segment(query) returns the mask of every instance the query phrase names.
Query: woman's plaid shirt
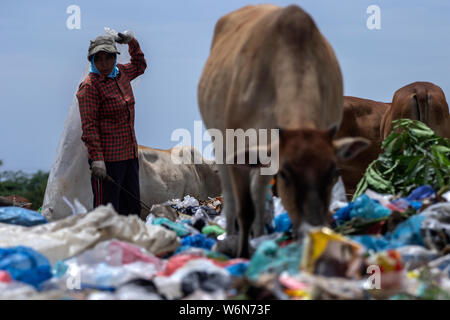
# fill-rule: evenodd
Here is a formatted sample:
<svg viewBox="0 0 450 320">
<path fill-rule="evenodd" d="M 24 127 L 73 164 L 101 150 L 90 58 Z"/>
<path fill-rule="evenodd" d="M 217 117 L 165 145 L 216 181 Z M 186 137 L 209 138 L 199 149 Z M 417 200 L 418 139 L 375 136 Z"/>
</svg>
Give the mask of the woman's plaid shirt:
<svg viewBox="0 0 450 320">
<path fill-rule="evenodd" d="M 96 161 L 100 160 L 107 161 L 119 161 L 137 158 L 138 150 L 134 129 L 135 111 L 134 107 L 135 103 L 133 92 L 130 82 L 144 72 L 147 66 L 146 61 L 137 41 L 133 39 L 128 45 L 131 58 L 130 63 L 124 65 L 118 64 L 119 73 L 115 79 L 109 78 L 98 74 L 90 73 L 80 85 L 77 94 L 82 125 L 82 139 L 88 150 L 89 159 Z"/>
</svg>

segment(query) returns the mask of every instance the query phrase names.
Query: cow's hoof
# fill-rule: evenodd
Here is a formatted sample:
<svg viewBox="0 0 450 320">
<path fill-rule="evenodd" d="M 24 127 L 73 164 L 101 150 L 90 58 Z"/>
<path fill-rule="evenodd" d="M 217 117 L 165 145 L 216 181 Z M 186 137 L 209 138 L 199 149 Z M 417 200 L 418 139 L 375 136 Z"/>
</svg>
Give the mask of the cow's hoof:
<svg viewBox="0 0 450 320">
<path fill-rule="evenodd" d="M 224 240 L 217 241 L 216 245 L 215 246 L 214 251 L 229 256 L 227 257 L 233 258 L 237 257 L 238 253 L 239 243 L 239 236 L 237 235 L 229 235 L 231 236 L 227 236 Z"/>
<path fill-rule="evenodd" d="M 223 240 L 218 240 L 213 250 L 216 252 L 226 255 L 231 258 L 238 258 L 239 250 L 239 235 L 230 235 L 232 236 L 228 236 Z M 255 251 L 256 249 L 249 245 L 249 256 L 251 257 Z M 247 258 L 249 257 L 244 257 Z"/>
</svg>

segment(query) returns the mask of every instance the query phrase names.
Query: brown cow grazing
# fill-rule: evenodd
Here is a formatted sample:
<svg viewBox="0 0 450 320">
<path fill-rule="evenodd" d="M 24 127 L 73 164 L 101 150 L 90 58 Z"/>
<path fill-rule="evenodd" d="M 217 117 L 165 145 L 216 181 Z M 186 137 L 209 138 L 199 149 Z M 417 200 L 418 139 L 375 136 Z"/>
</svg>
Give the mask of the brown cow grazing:
<svg viewBox="0 0 450 320">
<path fill-rule="evenodd" d="M 386 113 L 383 117 L 380 132 L 382 139 L 386 138 L 393 128 L 392 121 L 403 118 L 419 120 L 427 125 L 438 135 L 442 137 L 450 138 L 450 118 L 448 106 L 444 92 L 439 86 L 429 82 L 415 82 L 401 88 L 395 92 L 393 99 L 391 108 Z"/>
<path fill-rule="evenodd" d="M 369 139 L 372 144 L 365 152 L 348 161 L 339 162 L 341 173 L 347 193 L 351 196 L 356 191 L 356 187 L 370 163 L 375 160 L 381 152 L 381 143 L 389 134 L 393 128 L 392 121 L 404 118 L 419 120 L 423 122 L 441 136 L 450 138 L 450 115 L 444 93 L 440 87 L 428 82 L 415 82 L 396 91 L 391 104 L 352 97 L 344 97 L 344 113 L 342 123 L 336 137 L 363 137 Z"/>
<path fill-rule="evenodd" d="M 370 143 L 363 138 L 347 138 L 333 141 L 333 136 L 342 119 L 343 89 L 341 70 L 332 48 L 320 32 L 312 18 L 300 8 L 294 5 L 283 8 L 272 5 L 258 5 L 245 7 L 221 18 L 216 25 L 210 56 L 206 64 L 199 84 L 198 97 L 200 113 L 208 130 L 214 128 L 221 132 L 225 143 L 221 144 L 218 138 L 214 140 L 214 148 L 224 153 L 226 158 L 235 157 L 240 150 L 231 155 L 226 153 L 226 146 L 230 141 L 226 139 L 225 129 L 241 129 L 246 132 L 250 129 L 271 129 L 282 128 L 278 141 L 279 150 L 277 178 L 278 192 L 293 224 L 294 233 L 299 236 L 302 232 L 302 225 L 325 225 L 329 222 L 328 207 L 330 195 L 336 173 L 336 160 L 351 158 Z M 221 179 L 225 213 L 227 218 L 227 235 L 236 234 L 234 221 L 237 216 L 239 227 L 239 257 L 249 257 L 248 239 L 254 218 L 253 230 L 255 237 L 263 233 L 264 204 L 267 188 L 272 176 L 260 174 L 259 169 L 249 169 L 236 165 L 218 165 Z M 258 150 L 269 149 L 266 145 L 258 147 Z"/>
<path fill-rule="evenodd" d="M 390 103 L 378 102 L 371 100 L 347 96 L 344 99 L 344 109 L 342 122 L 336 138 L 349 137 L 363 137 L 371 141 L 369 148 L 352 159 L 346 161 L 338 162 L 341 174 L 346 190 L 348 196 L 353 195 L 356 190 L 357 185 L 363 176 L 366 169 L 371 162 L 377 158 L 381 150 L 381 144 L 383 139 L 380 136 L 380 127 L 383 116 L 390 107 Z"/>
</svg>

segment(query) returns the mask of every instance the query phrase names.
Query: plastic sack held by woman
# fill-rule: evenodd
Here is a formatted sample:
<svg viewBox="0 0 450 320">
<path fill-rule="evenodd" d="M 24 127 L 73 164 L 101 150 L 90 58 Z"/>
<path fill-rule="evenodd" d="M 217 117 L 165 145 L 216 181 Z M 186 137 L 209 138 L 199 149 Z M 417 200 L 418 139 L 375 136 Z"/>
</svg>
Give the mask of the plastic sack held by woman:
<svg viewBox="0 0 450 320">
<path fill-rule="evenodd" d="M 127 33 L 120 33 L 116 36 L 100 36 L 90 42 L 88 54 L 88 60 L 92 63 L 90 72 L 80 85 L 76 95 L 78 99 L 82 126 L 82 140 L 86 145 L 88 152 L 89 164 L 91 168 L 91 182 L 94 199 L 94 208 L 111 203 L 119 214 L 125 215 L 134 214 L 139 215 L 141 210 L 140 202 L 138 148 L 134 127 L 135 113 L 135 100 L 130 82 L 145 71 L 147 64 L 138 42 L 133 36 Z M 127 64 L 117 64 L 117 54 L 120 54 L 116 47 L 115 42 L 123 44 L 128 44 L 131 61 Z M 111 182 L 108 177 L 112 178 L 115 183 Z"/>
</svg>

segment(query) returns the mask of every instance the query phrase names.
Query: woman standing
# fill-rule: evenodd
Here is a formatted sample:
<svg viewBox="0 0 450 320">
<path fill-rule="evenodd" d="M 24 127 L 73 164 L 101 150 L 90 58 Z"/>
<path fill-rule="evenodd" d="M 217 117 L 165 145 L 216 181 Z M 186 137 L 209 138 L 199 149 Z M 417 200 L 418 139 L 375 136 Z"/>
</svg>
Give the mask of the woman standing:
<svg viewBox="0 0 450 320">
<path fill-rule="evenodd" d="M 124 215 L 135 214 L 139 215 L 141 210 L 140 200 L 139 179 L 138 148 L 135 134 L 134 125 L 135 112 L 134 107 L 135 101 L 130 81 L 144 73 L 147 66 L 145 58 L 136 39 L 131 35 L 124 33 L 119 33 L 117 37 L 109 36 L 100 36 L 91 42 L 88 52 L 88 60 L 92 63 L 90 72 L 80 85 L 77 94 L 83 131 L 82 139 L 88 149 L 89 164 L 91 168 L 91 182 L 94 198 L 94 208 L 100 205 L 112 204 L 118 213 Z M 127 64 L 117 64 L 117 55 L 119 53 L 114 42 L 128 44 L 131 61 Z M 132 196 L 122 190 L 128 190 Z M 110 176 L 115 183 L 111 182 L 109 178 Z"/>
</svg>

